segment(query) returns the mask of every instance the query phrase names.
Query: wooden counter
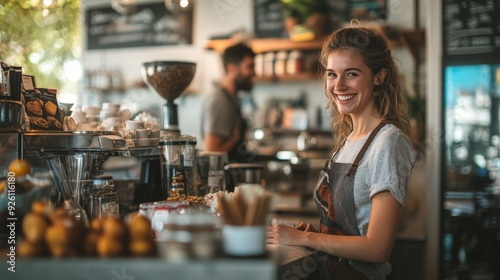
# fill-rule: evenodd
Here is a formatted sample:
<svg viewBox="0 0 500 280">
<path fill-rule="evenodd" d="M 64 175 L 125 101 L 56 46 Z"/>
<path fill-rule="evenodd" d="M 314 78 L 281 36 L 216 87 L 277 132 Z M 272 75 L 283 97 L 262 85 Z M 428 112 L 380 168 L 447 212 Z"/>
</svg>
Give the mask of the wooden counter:
<svg viewBox="0 0 500 280">
<path fill-rule="evenodd" d="M 19 279 L 75 279 L 79 280 L 96 279 L 131 280 L 146 279 L 205 279 L 230 280 L 234 279 L 243 280 L 250 279 L 268 280 L 281 279 L 285 275 L 301 274 L 314 259 L 313 252 L 306 248 L 298 246 L 267 245 L 268 256 L 264 258 L 224 258 L 208 260 L 176 262 L 168 262 L 162 259 L 154 258 L 114 258 L 110 259 L 96 258 L 81 258 L 61 259 L 47 258 L 25 259 L 16 259 L 15 272 L 7 271 L 8 266 L 3 253 L 0 268 L 0 278 L 12 280 Z"/>
</svg>

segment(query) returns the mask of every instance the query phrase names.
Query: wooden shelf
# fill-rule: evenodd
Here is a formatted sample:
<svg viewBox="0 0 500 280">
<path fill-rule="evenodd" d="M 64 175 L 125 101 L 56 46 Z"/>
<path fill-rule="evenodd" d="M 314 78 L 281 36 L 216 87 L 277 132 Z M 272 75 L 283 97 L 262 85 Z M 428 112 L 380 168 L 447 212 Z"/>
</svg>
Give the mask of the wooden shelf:
<svg viewBox="0 0 500 280">
<path fill-rule="evenodd" d="M 321 50 L 323 43 L 323 38 L 317 39 L 312 41 L 296 42 L 290 40 L 286 38 L 257 38 L 246 42 L 253 50 L 256 53 L 261 53 L 277 51 L 283 51 L 300 50 L 304 51 L 311 50 Z M 221 39 L 217 40 L 209 40 L 205 46 L 206 49 L 215 51 L 221 53 L 228 47 L 239 42 L 239 41 L 231 39 Z"/>
<path fill-rule="evenodd" d="M 257 53 L 298 50 L 305 51 L 320 51 L 323 45 L 324 38 L 319 38 L 312 41 L 294 42 L 287 38 L 255 38 L 245 42 Z M 421 59 L 420 49 L 425 46 L 425 29 L 399 30 L 387 27 L 386 27 L 381 30 L 386 35 L 389 40 L 391 47 L 396 47 L 403 46 L 409 49 L 415 59 Z M 209 40 L 205 46 L 205 49 L 215 51 L 221 53 L 228 47 L 241 41 L 230 39 L 217 39 L 215 40 Z"/>
</svg>

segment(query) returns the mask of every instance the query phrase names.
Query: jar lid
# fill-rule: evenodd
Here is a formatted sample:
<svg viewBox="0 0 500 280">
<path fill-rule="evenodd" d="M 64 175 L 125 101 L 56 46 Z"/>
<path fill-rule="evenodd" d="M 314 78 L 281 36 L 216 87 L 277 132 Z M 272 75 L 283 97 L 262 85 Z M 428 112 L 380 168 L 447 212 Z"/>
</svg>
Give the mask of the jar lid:
<svg viewBox="0 0 500 280">
<path fill-rule="evenodd" d="M 92 177 L 92 185 L 96 186 L 103 185 L 113 185 L 113 179 L 111 175 L 96 175 Z"/>
<path fill-rule="evenodd" d="M 224 166 L 224 170 L 239 169 L 264 169 L 264 165 L 260 164 L 250 163 L 231 163 Z"/>
<path fill-rule="evenodd" d="M 176 211 L 169 213 L 169 219 L 165 225 L 192 226 L 205 226 L 209 225 L 214 226 L 218 224 L 218 216 L 210 208 L 206 207 L 197 207 L 196 205 L 192 205 L 188 207 L 177 208 Z"/>
<path fill-rule="evenodd" d="M 286 59 L 288 55 L 289 54 L 285 51 L 280 51 L 276 54 L 276 58 L 279 60 L 286 60 Z"/>
<path fill-rule="evenodd" d="M 168 136 L 164 136 L 159 142 L 160 147 L 161 146 L 170 145 L 196 145 L 197 143 L 196 138 L 192 136 L 186 135 L 174 136 L 176 135 L 166 135 Z"/>
</svg>

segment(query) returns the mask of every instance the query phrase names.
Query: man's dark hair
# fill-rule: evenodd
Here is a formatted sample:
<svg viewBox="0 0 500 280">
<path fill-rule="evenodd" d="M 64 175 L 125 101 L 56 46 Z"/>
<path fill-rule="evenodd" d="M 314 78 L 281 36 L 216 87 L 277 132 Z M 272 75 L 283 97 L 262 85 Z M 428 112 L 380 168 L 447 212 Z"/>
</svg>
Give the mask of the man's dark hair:
<svg viewBox="0 0 500 280">
<path fill-rule="evenodd" d="M 244 58 L 248 56 L 254 58 L 255 54 L 250 47 L 242 43 L 239 43 L 234 45 L 227 48 L 224 52 L 222 57 L 223 61 L 224 70 L 227 71 L 227 65 L 231 63 L 237 64 L 241 63 Z"/>
</svg>

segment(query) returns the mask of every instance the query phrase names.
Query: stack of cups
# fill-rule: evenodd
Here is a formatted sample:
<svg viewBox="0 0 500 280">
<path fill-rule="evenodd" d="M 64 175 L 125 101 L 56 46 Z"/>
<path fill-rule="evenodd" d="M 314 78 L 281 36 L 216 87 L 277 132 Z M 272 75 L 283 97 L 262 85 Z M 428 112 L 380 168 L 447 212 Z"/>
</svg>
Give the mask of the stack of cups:
<svg viewBox="0 0 500 280">
<path fill-rule="evenodd" d="M 107 119 L 108 118 L 117 117 L 120 109 L 120 104 L 106 102 L 102 104 L 102 107 L 99 116 L 100 120 L 103 121 Z"/>
<path fill-rule="evenodd" d="M 148 128 L 141 128 L 135 130 L 135 134 L 137 143 L 137 146 L 149 146 L 151 142 L 151 140 L 150 136 L 151 130 Z"/>
</svg>

